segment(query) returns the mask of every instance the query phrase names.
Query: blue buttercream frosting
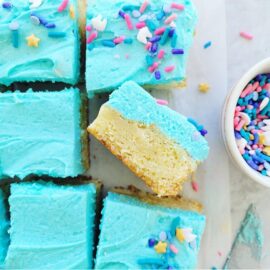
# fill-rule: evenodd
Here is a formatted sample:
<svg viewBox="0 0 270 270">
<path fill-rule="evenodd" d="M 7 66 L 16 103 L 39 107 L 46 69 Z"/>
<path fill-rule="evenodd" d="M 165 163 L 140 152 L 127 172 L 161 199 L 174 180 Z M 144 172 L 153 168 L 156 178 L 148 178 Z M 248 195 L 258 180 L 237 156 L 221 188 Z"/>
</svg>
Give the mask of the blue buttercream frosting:
<svg viewBox="0 0 270 270">
<path fill-rule="evenodd" d="M 110 0 L 102 1 L 98 0 L 88 1 L 87 25 L 93 26 L 93 18 L 101 17 L 107 20 L 107 24 L 104 31 L 98 31 L 98 36 L 94 41 L 87 45 L 86 76 L 87 88 L 90 97 L 95 92 L 109 91 L 118 87 L 126 81 L 131 80 L 135 81 L 141 85 L 152 85 L 168 83 L 184 79 L 186 75 L 185 70 L 189 49 L 192 43 L 195 26 L 197 19 L 197 13 L 193 4 L 190 0 L 181 0 L 176 2 L 185 6 L 183 10 L 171 9 L 172 0 L 151 0 L 145 11 L 142 14 L 138 13 L 141 5 L 144 1 L 140 0 Z M 155 30 L 161 27 L 168 29 L 164 35 L 160 34 L 160 40 L 156 39 L 157 48 L 146 50 L 145 45 L 137 39 L 139 29 L 136 28 L 136 24 L 143 20 L 154 38 L 156 37 Z M 159 62 L 158 70 L 161 76 L 157 79 L 155 73 L 148 72 L 148 68 L 155 62 Z M 133 30 L 129 30 L 123 15 L 127 13 L 130 17 L 133 25 Z M 175 25 L 166 24 L 165 20 L 173 14 L 177 14 L 177 18 L 174 21 Z M 118 37 L 124 37 L 125 39 L 121 44 L 115 45 L 113 40 Z M 184 51 L 184 54 L 172 54 L 172 49 L 180 49 Z M 161 49 L 165 51 L 165 57 L 161 60 L 157 56 Z M 167 73 L 164 69 L 169 66 L 174 66 L 174 71 Z M 87 33 L 88 38 L 94 30 Z M 119 11 L 123 12 L 119 16 Z"/>
<path fill-rule="evenodd" d="M 6 206 L 4 202 L 4 195 L 1 189 L 0 192 L 0 270 L 3 266 L 6 255 L 7 250 L 9 242 L 8 228 L 9 224 L 7 217 L 7 213 Z"/>
<path fill-rule="evenodd" d="M 204 137 L 200 135 L 195 126 L 188 121 L 186 117 L 176 112 L 165 106 L 158 105 L 155 99 L 134 82 L 130 81 L 125 83 L 117 90 L 112 93 L 109 100 L 106 104 L 121 113 L 126 118 L 132 120 L 141 122 L 147 125 L 155 124 L 165 135 L 169 137 L 186 150 L 192 158 L 198 161 L 202 161 L 207 158 L 209 150 L 208 144 Z"/>
<path fill-rule="evenodd" d="M 195 212 L 147 204 L 142 202 L 137 199 L 127 196 L 113 193 L 110 193 L 104 201 L 103 215 L 100 227 L 101 230 L 95 266 L 96 269 L 151 269 L 158 269 L 157 265 L 164 263 L 162 269 L 168 269 L 169 265 L 176 269 L 192 269 L 196 267 L 198 253 L 203 232 L 205 225 L 205 217 Z M 149 239 L 158 240 L 162 231 L 166 233 L 167 237 L 170 237 L 169 241 L 177 248 L 178 252 L 176 255 L 170 254 L 160 254 L 155 251 L 154 247 L 149 246 Z M 174 233 L 176 228 L 189 228 L 196 237 L 192 245 L 186 241 L 181 242 L 175 237 Z"/>
<path fill-rule="evenodd" d="M 77 186 L 60 186 L 50 183 L 38 182 L 36 183 L 23 183 L 11 185 L 11 195 L 9 199 L 11 216 L 11 227 L 10 231 L 11 243 L 9 247 L 5 263 L 5 269 L 91 269 L 92 265 L 93 237 L 94 220 L 96 208 L 96 188 L 94 184 L 88 184 Z"/>
<path fill-rule="evenodd" d="M 0 178 L 4 176 L 14 177 L 15 176 L 22 178 L 30 174 L 43 175 L 48 175 L 54 177 L 61 177 L 76 176 L 83 173 L 84 169 L 82 164 L 81 145 L 81 120 L 80 111 L 81 105 L 80 90 L 71 88 L 58 92 L 34 92 L 30 90 L 25 93 L 17 91 L 13 93 L 9 92 L 4 93 L 0 93 L 0 113 L 1 117 L 0 126 Z"/>
<path fill-rule="evenodd" d="M 0 46 L 1 50 L 0 57 L 0 84 L 9 85 L 14 82 L 29 81 L 52 81 L 63 82 L 73 84 L 77 83 L 79 75 L 80 42 L 77 19 L 71 19 L 69 8 L 74 8 L 76 18 L 77 16 L 77 1 L 73 0 L 69 0 L 69 4 L 63 12 L 58 12 L 58 8 L 63 0 L 48 0 L 32 1 L 35 3 L 42 3 L 35 8 L 31 8 L 31 1 L 19 0 L 10 0 L 11 8 L 5 8 L 1 3 L 0 8 Z M 37 47 L 28 46 L 27 38 L 32 35 L 40 40 Z"/>
</svg>

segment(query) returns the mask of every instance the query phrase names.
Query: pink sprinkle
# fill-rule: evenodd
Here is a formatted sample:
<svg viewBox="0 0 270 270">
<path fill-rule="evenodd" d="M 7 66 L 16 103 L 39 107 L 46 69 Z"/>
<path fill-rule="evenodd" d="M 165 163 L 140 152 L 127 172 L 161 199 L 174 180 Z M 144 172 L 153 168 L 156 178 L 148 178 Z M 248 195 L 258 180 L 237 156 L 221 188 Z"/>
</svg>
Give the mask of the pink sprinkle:
<svg viewBox="0 0 270 270">
<path fill-rule="evenodd" d="M 254 83 L 252 87 L 252 91 L 255 91 L 259 86 L 259 82 L 258 81 Z"/>
<path fill-rule="evenodd" d="M 169 73 L 172 72 L 175 68 L 175 66 L 174 65 L 170 66 L 165 67 L 164 71 L 165 69 L 165 72 Z"/>
<path fill-rule="evenodd" d="M 257 87 L 256 92 L 258 92 L 258 93 L 262 91 L 262 87 L 258 86 L 260 87 Z"/>
<path fill-rule="evenodd" d="M 125 39 L 125 37 L 123 36 L 119 37 L 118 37 L 114 39 L 114 43 L 117 44 L 118 44 L 122 43 Z"/>
<path fill-rule="evenodd" d="M 243 98 L 249 94 L 252 90 L 253 86 L 252 84 L 248 84 L 248 85 L 241 94 L 240 97 Z"/>
<path fill-rule="evenodd" d="M 239 112 L 241 111 L 241 107 L 239 106 L 237 106 L 235 110 Z"/>
<path fill-rule="evenodd" d="M 89 36 L 87 39 L 87 44 L 88 44 L 92 42 L 93 42 L 93 40 L 97 38 L 98 34 L 97 31 L 93 31 Z"/>
<path fill-rule="evenodd" d="M 161 49 L 158 54 L 158 59 L 163 59 L 165 54 L 165 51 L 162 49 Z"/>
<path fill-rule="evenodd" d="M 146 26 L 145 22 L 139 22 L 136 24 L 136 28 L 139 29 L 140 29 Z"/>
<path fill-rule="evenodd" d="M 58 8 L 58 12 L 60 12 L 64 11 L 67 7 L 69 0 L 63 0 L 59 7 Z"/>
<path fill-rule="evenodd" d="M 133 30 L 133 24 L 132 26 L 131 16 L 130 18 L 129 14 L 125 14 L 124 16 L 127 26 L 129 30 Z"/>
<path fill-rule="evenodd" d="M 160 99 L 156 99 L 157 104 L 162 105 L 168 105 L 169 104 L 167 100 Z"/>
<path fill-rule="evenodd" d="M 159 65 L 158 61 L 157 63 L 156 61 L 153 65 L 148 68 L 149 72 L 153 73 L 158 67 Z"/>
<path fill-rule="evenodd" d="M 222 256 L 222 252 L 218 251 L 218 256 L 222 257 L 220 256 Z"/>
<path fill-rule="evenodd" d="M 178 250 L 175 245 L 171 244 L 170 246 L 170 250 L 175 254 L 179 253 L 178 252 Z"/>
<path fill-rule="evenodd" d="M 243 121 L 242 119 L 237 126 L 236 125 L 235 130 L 240 131 L 244 125 L 245 123 L 244 119 Z"/>
<path fill-rule="evenodd" d="M 159 27 L 161 28 L 157 28 L 154 33 L 156 35 L 161 35 L 165 32 L 166 28 L 164 27 Z"/>
<path fill-rule="evenodd" d="M 177 14 L 174 13 L 168 17 L 165 21 L 165 24 L 169 24 L 173 22 L 177 17 Z"/>
<path fill-rule="evenodd" d="M 235 117 L 234 120 L 234 127 L 235 127 L 239 124 L 240 118 L 239 117 Z"/>
<path fill-rule="evenodd" d="M 92 27 L 93 26 L 90 25 L 86 26 L 86 31 L 89 31 L 89 33 L 92 29 Z"/>
<path fill-rule="evenodd" d="M 144 1 L 141 6 L 139 10 L 139 11 L 141 14 L 144 13 L 149 3 L 147 2 L 149 1 Z"/>
<path fill-rule="evenodd" d="M 184 5 L 173 2 L 171 5 L 171 9 L 172 8 L 179 10 L 184 10 L 185 6 L 184 8 Z"/>
<path fill-rule="evenodd" d="M 149 50 L 151 48 L 152 44 L 151 42 L 147 42 L 147 43 L 145 47 L 146 50 Z"/>
<path fill-rule="evenodd" d="M 197 182 L 196 181 L 192 181 L 191 183 L 192 189 L 196 192 L 198 192 L 199 188 L 199 186 Z"/>
<path fill-rule="evenodd" d="M 265 84 L 264 89 L 269 90 L 270 90 L 270 83 L 266 83 L 268 84 Z"/>
<path fill-rule="evenodd" d="M 258 145 L 253 145 L 252 148 L 254 150 L 258 149 Z"/>
<path fill-rule="evenodd" d="M 258 166 L 258 170 L 261 171 L 264 169 L 264 165 L 262 164 Z"/>
<path fill-rule="evenodd" d="M 239 149 L 239 151 L 241 155 L 245 154 L 245 150 L 243 149 Z"/>
<path fill-rule="evenodd" d="M 248 40 L 252 40 L 253 39 L 253 35 L 246 32 L 240 32 L 240 36 Z"/>
</svg>

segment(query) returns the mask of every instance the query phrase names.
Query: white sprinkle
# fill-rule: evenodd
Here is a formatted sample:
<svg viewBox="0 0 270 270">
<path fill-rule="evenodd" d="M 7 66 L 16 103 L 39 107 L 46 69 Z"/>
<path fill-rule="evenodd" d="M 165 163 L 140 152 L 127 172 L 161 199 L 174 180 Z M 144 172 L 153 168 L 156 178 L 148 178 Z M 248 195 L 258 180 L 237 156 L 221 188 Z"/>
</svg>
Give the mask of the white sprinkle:
<svg viewBox="0 0 270 270">
<path fill-rule="evenodd" d="M 266 131 L 270 131 L 270 126 L 268 125 L 261 127 L 261 130 Z"/>
<path fill-rule="evenodd" d="M 173 20 L 170 24 L 170 27 L 175 28 L 176 28 L 176 24 Z"/>
<path fill-rule="evenodd" d="M 242 151 L 240 150 L 244 150 L 247 145 L 247 141 L 243 138 L 239 139 L 237 139 L 236 142 L 237 145 L 239 150 Z"/>
<path fill-rule="evenodd" d="M 239 115 L 245 122 L 248 126 L 249 125 L 251 121 L 249 115 L 245 113 L 241 112 L 240 111 Z"/>
<path fill-rule="evenodd" d="M 148 18 L 149 17 L 145 14 L 143 15 L 139 18 L 140 23 L 141 22 L 146 21 Z"/>
<path fill-rule="evenodd" d="M 267 106 L 269 102 L 269 98 L 267 97 L 265 97 L 262 101 L 259 108 L 259 111 L 261 111 Z"/>
<path fill-rule="evenodd" d="M 9 29 L 12 30 L 17 30 L 19 27 L 19 23 L 15 21 L 13 23 L 12 21 L 9 25 Z"/>
<path fill-rule="evenodd" d="M 93 18 L 91 22 L 92 22 L 92 25 L 95 30 L 102 32 L 106 29 L 107 24 L 107 20 L 106 18 L 102 19 L 102 15 L 98 15 L 97 17 Z"/>
<path fill-rule="evenodd" d="M 148 27 L 145 27 L 141 28 L 138 32 L 137 36 L 137 40 L 142 43 L 147 44 L 147 38 L 151 38 L 152 37 L 152 33 L 149 31 Z"/>
<path fill-rule="evenodd" d="M 266 125 L 270 125 L 270 119 L 264 119 L 263 121 Z"/>
<path fill-rule="evenodd" d="M 133 10 L 132 15 L 134 18 L 137 18 L 141 16 L 141 13 L 137 10 Z"/>
<path fill-rule="evenodd" d="M 34 9 L 37 8 L 42 5 L 43 0 L 29 0 L 30 5 L 30 9 Z"/>
<path fill-rule="evenodd" d="M 35 25 L 39 25 L 40 23 L 40 19 L 36 16 L 32 15 L 31 17 L 30 15 L 30 18 L 33 24 Z"/>
<path fill-rule="evenodd" d="M 267 131 L 263 133 L 263 134 L 265 138 L 265 140 L 264 145 L 269 146 L 270 146 L 270 131 Z"/>
</svg>

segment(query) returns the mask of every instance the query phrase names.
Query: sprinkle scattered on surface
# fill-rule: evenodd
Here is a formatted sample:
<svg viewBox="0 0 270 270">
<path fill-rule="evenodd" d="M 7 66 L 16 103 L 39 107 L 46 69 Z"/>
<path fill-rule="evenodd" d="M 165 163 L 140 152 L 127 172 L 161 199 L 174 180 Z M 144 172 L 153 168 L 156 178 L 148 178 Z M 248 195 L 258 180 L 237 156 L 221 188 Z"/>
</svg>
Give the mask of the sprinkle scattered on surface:
<svg viewBox="0 0 270 270">
<path fill-rule="evenodd" d="M 59 7 L 58 8 L 58 12 L 62 12 L 67 8 L 69 1 L 70 0 L 63 0 Z"/>
<path fill-rule="evenodd" d="M 203 47 L 205 48 L 203 49 L 206 49 L 210 47 L 211 47 L 212 43 L 213 42 L 209 41 L 205 43 Z"/>
<path fill-rule="evenodd" d="M 29 36 L 25 39 L 27 40 L 27 45 L 30 47 L 38 47 L 39 45 L 40 39 L 33 34 Z"/>
<path fill-rule="evenodd" d="M 199 186 L 197 182 L 195 181 L 193 181 L 191 182 L 192 188 L 195 192 L 198 192 L 199 190 Z"/>
<path fill-rule="evenodd" d="M 157 103 L 157 104 L 162 105 L 167 105 L 170 103 L 166 100 L 162 99 L 156 99 Z"/>
<path fill-rule="evenodd" d="M 245 32 L 241 31 L 243 32 L 240 32 L 240 36 L 245 39 L 250 40 L 254 39 L 253 38 L 253 35 L 249 33 Z"/>
<path fill-rule="evenodd" d="M 210 85 L 207 83 L 200 83 L 198 87 L 199 91 L 203 93 L 207 93 L 210 89 Z"/>
</svg>

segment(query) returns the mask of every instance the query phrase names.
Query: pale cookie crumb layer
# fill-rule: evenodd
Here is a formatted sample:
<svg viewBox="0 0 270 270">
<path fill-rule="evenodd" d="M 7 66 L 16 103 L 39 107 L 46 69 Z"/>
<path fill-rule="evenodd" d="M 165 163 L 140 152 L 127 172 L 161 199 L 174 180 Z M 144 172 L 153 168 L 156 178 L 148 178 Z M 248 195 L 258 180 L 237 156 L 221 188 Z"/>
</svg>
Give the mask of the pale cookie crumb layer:
<svg viewBox="0 0 270 270">
<path fill-rule="evenodd" d="M 175 196 L 181 191 L 183 182 L 187 180 L 190 174 L 196 170 L 197 164 L 184 149 L 164 135 L 155 125 L 146 125 L 142 123 L 125 119 L 120 113 L 105 104 L 101 109 L 97 118 L 88 128 L 88 131 L 94 136 L 103 144 L 141 179 L 156 193 L 160 196 Z"/>
</svg>

